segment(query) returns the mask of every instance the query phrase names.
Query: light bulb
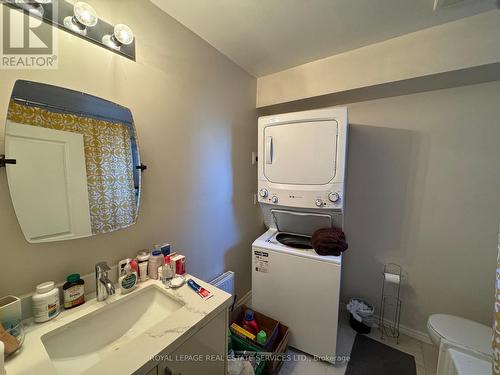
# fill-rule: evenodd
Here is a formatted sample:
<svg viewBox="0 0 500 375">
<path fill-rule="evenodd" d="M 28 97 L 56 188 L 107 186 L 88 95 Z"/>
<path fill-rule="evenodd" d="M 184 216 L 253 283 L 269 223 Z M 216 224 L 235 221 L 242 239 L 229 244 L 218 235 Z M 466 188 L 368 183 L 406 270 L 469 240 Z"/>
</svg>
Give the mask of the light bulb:
<svg viewBox="0 0 500 375">
<path fill-rule="evenodd" d="M 82 35 L 87 35 L 87 28 L 95 26 L 98 22 L 97 12 L 88 4 L 82 1 L 75 3 L 74 8 L 74 16 L 69 16 L 65 18 L 63 22 L 66 27 L 71 30 Z"/>
<path fill-rule="evenodd" d="M 43 17 L 44 13 L 44 9 L 42 4 L 46 4 L 51 2 L 51 0 L 34 0 L 36 1 L 28 0 L 15 0 L 15 4 L 19 7 L 27 11 L 31 14 L 35 15 L 39 17 Z"/>
<path fill-rule="evenodd" d="M 130 27 L 124 24 L 117 24 L 114 28 L 114 35 L 117 40 L 122 44 L 125 45 L 129 45 L 133 42 L 134 38 L 134 36 L 133 32 Z"/>
<path fill-rule="evenodd" d="M 96 25 L 98 21 L 97 13 L 90 5 L 84 2 L 77 2 L 74 6 L 74 16 L 79 22 L 87 27 L 92 27 Z"/>
<path fill-rule="evenodd" d="M 134 40 L 134 36 L 133 32 L 130 27 L 124 24 L 118 24 L 114 27 L 114 31 L 113 35 L 106 35 L 102 38 L 102 42 L 107 46 L 115 50 L 120 50 L 122 45 L 130 45 Z"/>
</svg>

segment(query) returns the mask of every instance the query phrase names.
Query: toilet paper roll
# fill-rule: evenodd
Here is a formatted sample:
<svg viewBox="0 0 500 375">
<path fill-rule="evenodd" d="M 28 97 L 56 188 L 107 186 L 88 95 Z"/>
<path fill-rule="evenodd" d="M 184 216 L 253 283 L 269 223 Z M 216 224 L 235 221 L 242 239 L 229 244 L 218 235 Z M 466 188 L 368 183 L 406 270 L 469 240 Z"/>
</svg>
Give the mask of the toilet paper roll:
<svg viewBox="0 0 500 375">
<path fill-rule="evenodd" d="M 384 273 L 384 278 L 386 282 L 397 284 L 400 284 L 400 275 L 389 273 Z"/>
</svg>

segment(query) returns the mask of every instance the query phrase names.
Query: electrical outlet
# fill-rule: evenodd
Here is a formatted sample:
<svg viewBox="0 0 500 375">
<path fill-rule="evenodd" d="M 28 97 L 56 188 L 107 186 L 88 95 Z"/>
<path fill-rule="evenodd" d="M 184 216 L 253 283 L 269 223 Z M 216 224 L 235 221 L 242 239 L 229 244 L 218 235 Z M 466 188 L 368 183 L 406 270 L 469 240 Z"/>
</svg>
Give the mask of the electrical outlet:
<svg viewBox="0 0 500 375">
<path fill-rule="evenodd" d="M 254 205 L 257 205 L 258 203 L 258 198 L 256 193 L 254 194 L 253 195 L 253 199 Z"/>
</svg>

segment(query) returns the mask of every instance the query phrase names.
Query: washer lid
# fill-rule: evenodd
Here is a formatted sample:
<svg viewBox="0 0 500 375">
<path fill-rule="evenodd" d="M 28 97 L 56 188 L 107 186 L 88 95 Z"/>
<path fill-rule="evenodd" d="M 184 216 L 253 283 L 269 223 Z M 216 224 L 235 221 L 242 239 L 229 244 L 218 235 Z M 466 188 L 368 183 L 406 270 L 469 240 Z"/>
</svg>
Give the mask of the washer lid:
<svg viewBox="0 0 500 375">
<path fill-rule="evenodd" d="M 303 212 L 298 212 L 283 210 L 270 210 L 275 224 L 279 232 L 283 232 L 291 234 L 295 234 L 310 237 L 317 230 L 321 228 L 330 228 L 334 224 L 331 216 L 327 214 L 322 214 Z"/>
<path fill-rule="evenodd" d="M 456 316 L 444 314 L 436 314 L 429 317 L 428 325 L 439 335 L 445 340 L 473 350 L 483 353 L 490 356 L 492 351 L 491 345 L 492 335 L 492 328 L 476 322 Z"/>
</svg>

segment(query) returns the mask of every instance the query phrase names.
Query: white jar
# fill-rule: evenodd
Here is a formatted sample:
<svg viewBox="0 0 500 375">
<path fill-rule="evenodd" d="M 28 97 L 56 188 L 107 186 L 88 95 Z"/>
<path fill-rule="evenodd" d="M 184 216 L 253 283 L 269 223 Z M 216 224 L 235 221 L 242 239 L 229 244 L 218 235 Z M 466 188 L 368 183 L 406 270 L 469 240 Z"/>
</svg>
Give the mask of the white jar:
<svg viewBox="0 0 500 375">
<path fill-rule="evenodd" d="M 55 317 L 59 314 L 60 310 L 59 290 L 55 286 L 54 282 L 50 281 L 45 283 L 39 284 L 36 288 L 36 293 L 32 296 L 32 300 L 33 314 L 35 322 L 39 323 L 48 321 Z"/>
</svg>

